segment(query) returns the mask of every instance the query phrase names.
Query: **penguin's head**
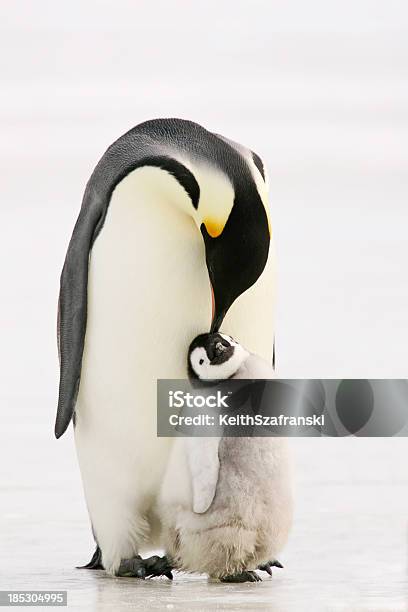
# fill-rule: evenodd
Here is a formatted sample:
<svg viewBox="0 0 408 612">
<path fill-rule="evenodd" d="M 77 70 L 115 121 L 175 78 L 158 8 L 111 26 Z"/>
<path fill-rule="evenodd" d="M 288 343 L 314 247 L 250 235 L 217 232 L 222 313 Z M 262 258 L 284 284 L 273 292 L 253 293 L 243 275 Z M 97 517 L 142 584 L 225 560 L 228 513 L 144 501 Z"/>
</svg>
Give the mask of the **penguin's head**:
<svg viewBox="0 0 408 612">
<path fill-rule="evenodd" d="M 258 191 L 252 179 L 248 176 L 246 181 L 239 180 L 235 186 L 235 193 L 233 206 L 222 230 L 218 233 L 213 231 L 213 227 L 207 223 L 201 223 L 201 231 L 205 242 L 206 261 L 212 290 L 213 308 L 211 332 L 218 332 L 227 312 L 236 299 L 254 284 L 263 272 L 268 258 L 270 242 L 270 229 L 267 214 Z"/>
<path fill-rule="evenodd" d="M 205 333 L 196 337 L 190 345 L 188 353 L 188 371 L 190 380 L 223 380 L 232 377 L 239 369 L 248 356 L 248 352 L 238 343 L 234 341 L 231 337 L 224 334 L 216 333 Z"/>
</svg>

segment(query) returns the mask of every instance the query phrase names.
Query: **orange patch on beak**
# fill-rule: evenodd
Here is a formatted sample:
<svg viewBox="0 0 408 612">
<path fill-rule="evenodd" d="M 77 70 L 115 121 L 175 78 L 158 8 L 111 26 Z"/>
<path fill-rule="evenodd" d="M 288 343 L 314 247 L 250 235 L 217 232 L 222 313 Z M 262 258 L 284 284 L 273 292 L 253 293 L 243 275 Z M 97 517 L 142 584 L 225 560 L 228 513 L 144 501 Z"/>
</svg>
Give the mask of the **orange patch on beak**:
<svg viewBox="0 0 408 612">
<path fill-rule="evenodd" d="M 214 291 L 211 283 L 210 282 L 211 294 L 211 302 L 212 310 L 211 319 L 213 322 L 215 311 L 215 302 Z"/>
<path fill-rule="evenodd" d="M 212 219 L 207 218 L 203 221 L 207 231 L 210 236 L 214 238 L 219 236 L 222 232 L 224 228 L 224 226 L 222 223 Z"/>
</svg>

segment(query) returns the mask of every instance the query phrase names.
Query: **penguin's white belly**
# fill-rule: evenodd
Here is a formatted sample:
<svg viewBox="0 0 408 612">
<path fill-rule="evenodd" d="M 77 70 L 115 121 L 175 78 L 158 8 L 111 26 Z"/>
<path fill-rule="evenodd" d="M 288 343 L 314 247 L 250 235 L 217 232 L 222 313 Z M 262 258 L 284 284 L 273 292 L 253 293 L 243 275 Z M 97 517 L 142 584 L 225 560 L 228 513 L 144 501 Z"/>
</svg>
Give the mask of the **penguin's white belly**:
<svg viewBox="0 0 408 612">
<path fill-rule="evenodd" d="M 156 168 L 141 168 L 128 175 L 114 191 L 104 225 L 92 249 L 89 266 L 87 327 L 76 413 L 75 438 L 87 503 L 95 535 L 102 552 L 104 567 L 114 573 L 122 558 L 131 557 L 153 541 L 156 527 L 152 509 L 162 480 L 172 440 L 156 437 L 156 379 L 161 378 L 185 378 L 188 345 L 198 333 L 208 331 L 211 320 L 211 296 L 203 240 L 192 218 L 186 212 L 192 205 L 182 187 L 168 174 Z M 233 335 L 258 354 L 270 359 L 273 332 L 271 287 L 274 278 L 266 270 L 254 287 L 246 292 L 232 307 L 225 320 L 222 330 Z"/>
<path fill-rule="evenodd" d="M 180 189 L 172 178 L 163 177 L 164 172 L 151 168 L 135 171 L 123 180 L 113 194 L 104 226 L 93 247 L 89 267 L 87 328 L 77 409 L 75 436 L 87 503 L 96 537 L 102 549 L 105 565 L 116 565 L 122 556 L 132 556 L 140 547 L 144 539 L 150 541 L 151 518 L 149 512 L 160 482 L 172 440 L 156 437 L 156 378 L 183 378 L 188 344 L 193 336 L 208 327 L 211 316 L 210 292 L 203 242 L 192 219 L 160 196 L 161 181 L 171 181 L 170 189 Z M 151 180 L 156 181 L 156 187 L 152 189 Z"/>
</svg>

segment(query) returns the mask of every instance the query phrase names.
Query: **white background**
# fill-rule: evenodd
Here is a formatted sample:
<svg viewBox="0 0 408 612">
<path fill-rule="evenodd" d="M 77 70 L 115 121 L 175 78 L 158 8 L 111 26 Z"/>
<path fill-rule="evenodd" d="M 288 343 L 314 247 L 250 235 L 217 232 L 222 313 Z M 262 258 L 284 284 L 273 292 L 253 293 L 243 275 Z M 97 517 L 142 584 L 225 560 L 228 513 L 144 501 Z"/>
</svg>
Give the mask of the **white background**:
<svg viewBox="0 0 408 612">
<path fill-rule="evenodd" d="M 92 547 L 70 432 L 58 444 L 52 437 L 58 378 L 55 332 L 59 274 L 87 178 L 107 146 L 130 127 L 150 117 L 173 116 L 192 119 L 256 150 L 267 163 L 271 185 L 272 220 L 278 259 L 277 363 L 279 376 L 320 377 L 407 377 L 408 351 L 407 205 L 408 201 L 408 4 L 397 0 L 291 1 L 117 1 L 3 2 L 0 9 L 1 71 L 0 124 L 1 203 L 0 252 L 2 280 L 0 398 L 2 411 L 0 561 L 9 571 L 9 585 L 16 587 L 57 585 L 62 567 L 71 589 L 86 588 L 90 599 L 95 592 L 94 578 L 70 571 L 73 564 L 84 560 Z M 401 606 L 406 557 L 407 472 L 405 440 L 303 440 L 295 443 L 298 470 L 297 515 L 294 533 L 287 552 L 288 570 L 278 575 L 272 592 L 266 582 L 260 586 L 265 601 L 278 593 L 281 609 L 302 609 L 324 587 L 327 606 L 341 605 L 372 606 Z M 215 602 L 236 606 L 249 602 L 246 590 L 231 603 L 224 591 Z M 121 599 L 125 588 L 122 583 L 115 595 Z M 188 602 L 190 584 L 182 582 Z M 43 568 L 41 581 L 32 566 Z"/>
</svg>

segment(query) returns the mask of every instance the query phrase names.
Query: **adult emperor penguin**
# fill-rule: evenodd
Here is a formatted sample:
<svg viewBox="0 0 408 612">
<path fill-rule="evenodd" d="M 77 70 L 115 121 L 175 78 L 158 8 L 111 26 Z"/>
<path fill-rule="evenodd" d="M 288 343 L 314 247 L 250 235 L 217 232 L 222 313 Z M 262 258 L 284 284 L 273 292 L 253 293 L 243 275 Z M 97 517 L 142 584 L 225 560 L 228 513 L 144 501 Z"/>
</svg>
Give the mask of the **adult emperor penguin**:
<svg viewBox="0 0 408 612">
<path fill-rule="evenodd" d="M 277 437 L 196 437 L 175 439 L 159 498 L 158 505 L 163 524 L 163 543 L 172 566 L 183 571 L 205 573 L 226 582 L 258 581 L 261 577 L 253 570 L 262 569 L 271 574 L 271 566 L 283 567 L 276 559 L 287 540 L 292 520 L 292 493 L 289 455 L 286 439 Z M 272 366 L 258 356 L 250 353 L 230 337 L 223 334 L 200 334 L 191 344 L 188 355 L 189 379 L 211 380 L 272 378 L 274 373 Z"/>
<path fill-rule="evenodd" d="M 79 216 L 73 231 L 61 277 L 58 325 L 60 364 L 60 382 L 55 434 L 58 439 L 73 419 L 76 445 L 86 500 L 97 548 L 89 567 L 104 567 L 109 574 L 142 576 L 166 573 L 162 565 L 143 560 L 138 554 L 156 545 L 161 524 L 154 509 L 173 440 L 156 436 L 156 379 L 185 377 L 185 355 L 191 338 L 205 330 L 217 331 L 222 324 L 226 332 L 241 338 L 247 347 L 270 360 L 273 341 L 273 258 L 270 253 L 270 230 L 264 167 L 259 157 L 250 150 L 187 120 L 160 119 L 144 122 L 127 132 L 109 147 L 97 165 L 87 184 Z"/>
</svg>

